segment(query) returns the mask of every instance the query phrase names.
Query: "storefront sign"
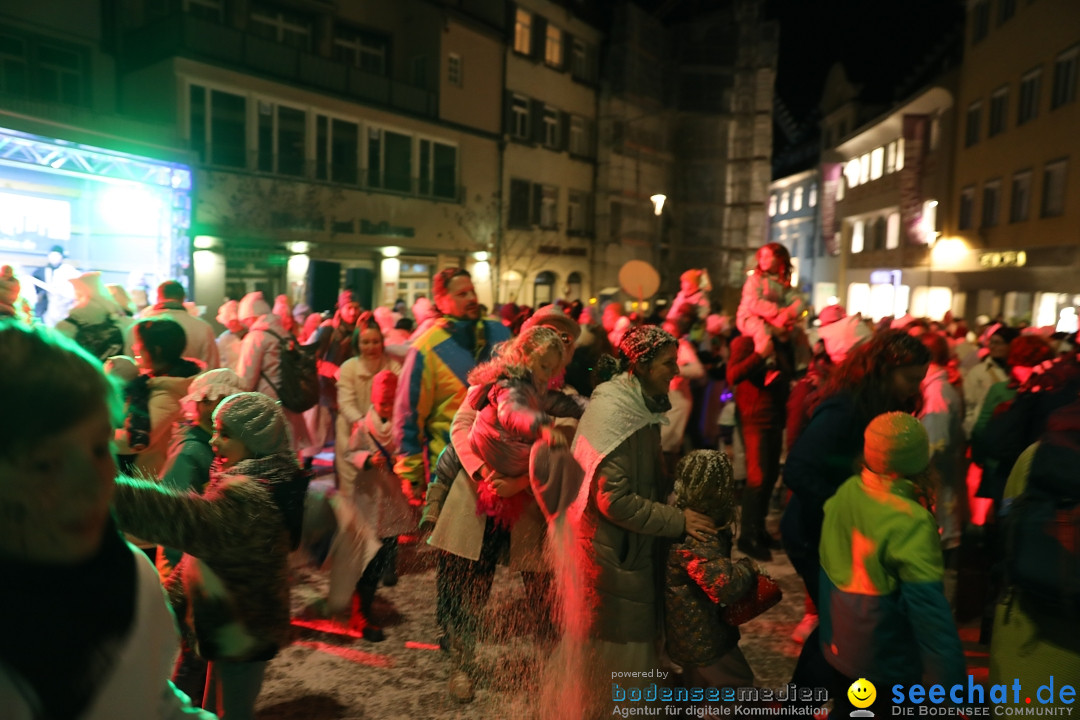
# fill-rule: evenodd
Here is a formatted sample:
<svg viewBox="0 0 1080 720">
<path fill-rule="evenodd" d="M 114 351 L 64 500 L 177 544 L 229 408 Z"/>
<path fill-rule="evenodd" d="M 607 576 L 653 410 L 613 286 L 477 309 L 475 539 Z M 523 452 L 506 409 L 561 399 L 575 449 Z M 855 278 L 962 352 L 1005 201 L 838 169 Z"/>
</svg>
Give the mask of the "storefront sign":
<svg viewBox="0 0 1080 720">
<path fill-rule="evenodd" d="M 1027 256 L 1026 251 L 1015 251 L 987 252 L 979 254 L 979 263 L 981 267 L 986 268 L 1017 267 L 1024 267 L 1027 263 Z"/>
<path fill-rule="evenodd" d="M 909 243 L 919 245 L 928 243 L 922 221 L 923 199 L 921 188 L 923 161 L 926 150 L 929 119 L 928 115 L 904 115 L 902 121 L 904 145 L 904 166 L 900 173 L 900 200 L 901 218 Z"/>
<path fill-rule="evenodd" d="M 837 240 L 836 223 L 836 212 L 837 194 L 841 177 L 842 165 L 838 163 L 824 163 L 822 167 L 823 186 L 821 215 L 822 219 L 822 234 L 826 247 L 826 252 L 831 256 L 839 254 L 839 248 Z"/>
<path fill-rule="evenodd" d="M 414 237 L 414 228 L 410 227 L 401 227 L 391 226 L 389 222 L 383 221 L 376 224 L 364 219 L 360 219 L 360 234 L 390 237 L 405 237 L 410 238 Z"/>
</svg>

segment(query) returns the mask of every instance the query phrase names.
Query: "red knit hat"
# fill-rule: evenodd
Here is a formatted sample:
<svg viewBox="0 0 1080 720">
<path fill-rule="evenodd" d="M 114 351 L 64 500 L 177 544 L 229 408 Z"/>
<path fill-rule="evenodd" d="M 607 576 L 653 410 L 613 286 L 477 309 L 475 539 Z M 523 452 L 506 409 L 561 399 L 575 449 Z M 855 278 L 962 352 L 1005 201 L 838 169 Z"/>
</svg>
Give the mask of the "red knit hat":
<svg viewBox="0 0 1080 720">
<path fill-rule="evenodd" d="M 389 370 L 383 370 L 376 374 L 372 380 L 371 399 L 373 404 L 378 404 L 384 401 L 393 399 L 396 393 L 398 382 L 398 378 L 396 374 Z"/>
<path fill-rule="evenodd" d="M 909 476 L 921 473 L 929 464 L 930 456 L 928 435 L 922 424 L 912 415 L 901 412 L 892 412 L 879 415 L 871 421 L 865 432 L 864 439 L 864 458 L 865 466 L 874 473 L 888 475 Z"/>
</svg>

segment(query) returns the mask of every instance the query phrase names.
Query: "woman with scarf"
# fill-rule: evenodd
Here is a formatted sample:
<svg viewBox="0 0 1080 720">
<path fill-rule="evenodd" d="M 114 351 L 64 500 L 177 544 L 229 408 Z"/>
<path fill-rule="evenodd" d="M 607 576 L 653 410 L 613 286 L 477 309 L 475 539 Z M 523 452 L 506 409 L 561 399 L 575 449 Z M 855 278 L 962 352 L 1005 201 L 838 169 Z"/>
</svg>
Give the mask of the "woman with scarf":
<svg viewBox="0 0 1080 720">
<path fill-rule="evenodd" d="M 0 413 L 0 567 L 4 580 L 0 587 L 0 714 L 12 720 L 39 718 L 212 720 L 213 715 L 192 709 L 188 700 L 168 682 L 179 645 L 174 619 L 160 589 L 157 572 L 144 554 L 124 542 L 109 513 L 117 469 L 110 448 L 114 422 L 119 416 L 119 397 L 96 360 L 66 337 L 10 319 L 0 319 L 0 396 L 18 412 Z"/>
<path fill-rule="evenodd" d="M 688 535 L 703 542 L 718 531 L 711 519 L 690 509 L 681 510 L 665 503 L 660 428 L 667 420 L 669 386 L 678 372 L 676 339 L 655 325 L 630 328 L 619 346 L 620 359 L 605 357 L 599 369 L 605 381 L 597 386 L 580 421 L 572 451 L 584 472 L 584 484 L 572 514 L 580 517 L 580 525 L 594 565 L 592 622 L 590 632 L 600 671 L 610 679 L 609 671 L 648 671 L 658 666 L 655 646 L 660 637 L 660 538 L 676 539 Z"/>
<path fill-rule="evenodd" d="M 204 707 L 217 707 L 219 714 L 232 720 L 252 718 L 267 663 L 288 642 L 290 619 L 287 555 L 298 546 L 307 478 L 300 469 L 291 450 L 288 424 L 278 404 L 263 394 L 246 392 L 227 396 L 214 412 L 211 444 L 218 458 L 204 494 L 175 492 L 153 483 L 123 477 L 118 482 L 114 509 L 121 528 L 186 553 L 165 584 L 191 647 L 210 664 Z"/>
</svg>

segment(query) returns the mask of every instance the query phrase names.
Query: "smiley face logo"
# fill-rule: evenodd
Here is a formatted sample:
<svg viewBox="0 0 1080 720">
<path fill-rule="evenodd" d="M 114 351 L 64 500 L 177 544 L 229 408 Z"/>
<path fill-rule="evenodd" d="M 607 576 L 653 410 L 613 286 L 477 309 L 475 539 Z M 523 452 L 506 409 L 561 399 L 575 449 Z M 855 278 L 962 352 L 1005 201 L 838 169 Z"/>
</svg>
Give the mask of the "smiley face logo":
<svg viewBox="0 0 1080 720">
<path fill-rule="evenodd" d="M 852 705 L 857 708 L 863 709 L 868 707 L 873 704 L 876 698 L 876 688 L 872 683 L 864 678 L 860 678 L 852 683 L 847 692 L 848 698 Z"/>
</svg>

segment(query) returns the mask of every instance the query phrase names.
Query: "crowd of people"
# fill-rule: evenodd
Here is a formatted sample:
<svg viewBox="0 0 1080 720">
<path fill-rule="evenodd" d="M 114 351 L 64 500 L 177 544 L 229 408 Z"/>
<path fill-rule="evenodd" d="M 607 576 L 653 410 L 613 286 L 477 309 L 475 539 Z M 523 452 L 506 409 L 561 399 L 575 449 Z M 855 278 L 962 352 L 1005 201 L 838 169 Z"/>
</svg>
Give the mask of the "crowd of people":
<svg viewBox="0 0 1080 720">
<path fill-rule="evenodd" d="M 289 556 L 301 541 L 311 469 L 318 455 L 332 452 L 334 525 L 328 597 L 310 609 L 376 643 L 386 638 L 373 604 L 379 586 L 396 584 L 398 537 L 419 534 L 438 554 L 434 609 L 448 661 L 447 694 L 461 703 L 474 699 L 481 617 L 500 562 L 521 575 L 527 616 L 515 625 L 561 661 L 574 657 L 591 685 L 576 708 L 583 718 L 599 709 L 612 672 L 635 673 L 669 666 L 686 688 L 753 686 L 755 672 L 739 648 L 739 627 L 770 580 L 760 564 L 786 557 L 806 586 L 806 613 L 792 637 L 804 644 L 791 681 L 801 687 L 828 688 L 839 711 L 857 677 L 876 683 L 962 684 L 967 674 L 955 618 L 984 617 L 992 682 L 1080 672 L 1077 624 L 1075 576 L 1059 578 L 1062 557 L 1036 557 L 1017 517 L 1049 500 L 1076 503 L 1080 432 L 1080 364 L 1074 338 L 984 319 L 970 333 L 961 321 L 899 317 L 873 322 L 831 304 L 814 317 L 790 282 L 791 262 L 782 245 L 762 247 L 732 323 L 710 300 L 707 274 L 690 269 L 667 312 L 625 313 L 623 306 L 559 302 L 535 310 L 505 304 L 492 316 L 480 305 L 468 271 L 447 267 L 433 279 L 433 300 L 369 311 L 346 289 L 328 317 L 253 293 L 220 307 L 221 335 L 189 311 L 180 283 L 163 282 L 155 304 L 138 313 L 91 272 L 73 276 L 73 303 L 52 329 L 7 310 L 1 273 L 0 380 L 8 407 L 0 434 L 0 559 L 10 572 L 0 596 L 8 628 L 0 636 L 0 706 L 16 708 L 14 717 L 252 717 L 267 664 L 289 641 Z M 69 605 L 59 587 L 81 583 L 81 602 Z M 779 533 L 771 533 L 768 516 L 780 511 Z M 27 606 L 44 624 L 26 623 Z"/>
</svg>

